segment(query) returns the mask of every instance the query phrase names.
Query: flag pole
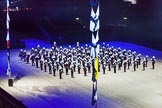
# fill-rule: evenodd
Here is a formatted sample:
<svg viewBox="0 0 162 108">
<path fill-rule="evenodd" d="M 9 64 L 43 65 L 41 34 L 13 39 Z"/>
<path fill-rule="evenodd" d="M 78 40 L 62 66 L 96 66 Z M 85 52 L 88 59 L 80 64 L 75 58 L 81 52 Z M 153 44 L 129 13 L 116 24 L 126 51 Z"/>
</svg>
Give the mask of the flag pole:
<svg viewBox="0 0 162 108">
<path fill-rule="evenodd" d="M 7 74 L 9 78 L 11 77 L 11 73 L 10 60 L 10 48 L 7 48 L 8 53 L 7 51 L 8 61 L 8 63 Z"/>
<path fill-rule="evenodd" d="M 10 42 L 9 29 L 9 24 L 10 20 L 9 13 L 9 0 L 6 0 L 7 6 L 6 10 L 7 14 L 6 21 L 7 31 L 7 35 L 6 39 L 7 43 L 7 53 L 8 61 L 7 74 L 9 78 L 11 77 L 11 73 L 10 60 Z"/>
<path fill-rule="evenodd" d="M 98 98 L 97 93 L 97 87 L 98 73 L 99 69 L 98 68 L 99 64 L 98 59 L 99 59 L 98 55 L 99 51 L 99 47 L 100 47 L 98 43 L 99 39 L 99 36 L 100 22 L 99 18 L 100 14 L 99 16 L 100 11 L 99 6 L 99 0 L 90 0 L 91 8 L 90 24 L 90 30 L 92 33 L 92 44 L 93 44 L 91 49 L 92 63 L 92 80 L 93 84 L 92 97 L 92 106 L 94 106 L 94 108 L 98 108 L 98 105 L 97 100 L 98 100 L 97 96 Z M 96 7 L 97 11 L 95 12 L 94 10 Z M 95 35 L 97 36 L 94 36 Z"/>
</svg>

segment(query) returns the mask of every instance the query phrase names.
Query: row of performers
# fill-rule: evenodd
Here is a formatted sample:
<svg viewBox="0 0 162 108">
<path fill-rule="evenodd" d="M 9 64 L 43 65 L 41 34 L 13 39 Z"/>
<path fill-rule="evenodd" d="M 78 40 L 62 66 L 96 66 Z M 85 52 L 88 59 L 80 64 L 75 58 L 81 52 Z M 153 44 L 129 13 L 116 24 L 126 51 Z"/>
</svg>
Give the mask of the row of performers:
<svg viewBox="0 0 162 108">
<path fill-rule="evenodd" d="M 36 65 L 37 69 L 40 65 L 41 70 L 47 71 L 47 66 L 49 70 L 49 74 L 53 73 L 54 77 L 56 75 L 56 71 L 58 71 L 60 76 L 60 79 L 62 79 L 62 73 L 64 72 L 64 68 L 67 76 L 69 74 L 68 71 L 71 70 L 71 77 L 74 78 L 74 72 L 76 71 L 76 67 L 80 75 L 81 69 L 83 67 L 84 75 L 87 76 L 87 70 L 90 74 L 91 70 L 91 60 L 92 62 L 91 53 L 91 46 L 85 45 L 84 47 L 80 47 L 78 41 L 76 47 L 73 48 L 72 49 L 70 45 L 68 48 L 62 48 L 61 45 L 58 49 L 55 42 L 50 52 L 49 50 L 44 48 L 43 46 L 42 50 L 39 44 L 36 49 L 32 48 L 30 52 L 31 53 L 28 53 L 24 50 L 21 49 L 19 53 L 19 57 L 25 62 L 29 63 L 30 59 L 32 63 L 32 67 Z M 106 71 L 106 66 L 108 69 L 108 71 L 114 70 L 114 73 L 116 73 L 118 67 L 118 71 L 119 69 L 120 71 L 123 66 L 124 72 L 132 66 L 134 71 L 142 64 L 144 71 L 148 64 L 149 60 L 148 56 L 145 56 L 142 62 L 142 58 L 141 53 L 137 55 L 135 51 L 127 50 L 121 50 L 121 48 L 116 49 L 112 47 L 109 47 L 108 43 L 107 46 L 103 43 L 99 53 L 99 73 L 100 71 L 100 67 L 102 67 L 103 73 L 104 75 Z M 155 69 L 155 62 L 156 60 L 154 55 L 151 59 L 152 63 L 152 69 Z"/>
</svg>

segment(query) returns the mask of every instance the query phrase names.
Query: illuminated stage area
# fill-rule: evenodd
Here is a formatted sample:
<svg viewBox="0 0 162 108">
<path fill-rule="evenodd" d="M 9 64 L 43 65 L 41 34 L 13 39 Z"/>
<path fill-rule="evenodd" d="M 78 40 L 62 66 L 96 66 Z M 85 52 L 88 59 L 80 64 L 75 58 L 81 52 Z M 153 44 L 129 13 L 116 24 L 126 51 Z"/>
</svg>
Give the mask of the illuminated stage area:
<svg viewBox="0 0 162 108">
<path fill-rule="evenodd" d="M 11 50 L 11 61 L 12 77 L 15 81 L 13 87 L 8 87 L 8 81 L 7 83 L 8 78 L 6 75 L 7 64 L 6 59 L 6 51 L 1 50 L 0 56 L 2 61 L 5 61 L 0 64 L 0 87 L 1 87 L 20 101 L 22 101 L 27 107 L 32 108 L 90 108 L 94 108 L 91 106 L 92 84 L 91 77 L 91 73 L 89 73 L 85 77 L 82 70 L 80 75 L 76 71 L 74 74 L 75 78 L 71 78 L 70 75 L 66 75 L 63 72 L 63 79 L 59 79 L 59 75 L 57 71 L 55 76 L 51 75 L 41 70 L 30 64 L 26 64 L 26 62 L 21 61 L 18 55 L 20 49 Z M 102 69 L 99 73 L 98 88 L 98 108 L 162 108 L 162 75 L 161 71 L 162 67 L 161 68 L 162 62 L 162 52 L 147 48 L 132 44 L 128 43 L 120 42 L 107 42 L 112 46 L 113 46 L 117 49 L 119 45 L 123 49 L 129 49 L 133 51 L 136 50 L 137 53 L 141 53 L 142 56 L 149 55 L 150 59 L 154 54 L 157 60 L 155 66 L 154 71 L 152 68 L 151 61 L 149 61 L 148 66 L 144 72 L 141 66 L 134 72 L 132 67 L 124 73 L 122 69 L 117 71 L 116 75 L 113 70 L 109 71 L 106 67 L 106 74 L 103 74 Z M 28 52 L 34 45 L 35 47 L 39 43 L 41 47 L 46 46 L 46 48 L 51 48 L 50 44 L 42 41 L 36 40 L 24 40 L 27 48 L 25 48 Z"/>
</svg>

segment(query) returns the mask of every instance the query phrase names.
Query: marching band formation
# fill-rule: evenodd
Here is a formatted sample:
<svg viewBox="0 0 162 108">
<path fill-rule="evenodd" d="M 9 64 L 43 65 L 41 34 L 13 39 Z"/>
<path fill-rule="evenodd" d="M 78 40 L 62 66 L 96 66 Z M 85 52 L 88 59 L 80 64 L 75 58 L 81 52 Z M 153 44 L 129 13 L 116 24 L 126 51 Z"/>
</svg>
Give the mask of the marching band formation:
<svg viewBox="0 0 162 108">
<path fill-rule="evenodd" d="M 66 75 L 69 75 L 69 70 L 72 78 L 74 78 L 74 73 L 77 71 L 79 75 L 81 73 L 81 69 L 83 69 L 84 75 L 85 76 L 87 76 L 87 73 L 91 73 L 92 65 L 91 60 L 92 62 L 91 53 L 91 47 L 86 44 L 84 46 L 80 46 L 79 42 L 77 42 L 76 47 L 72 48 L 69 44 L 68 48 L 63 48 L 61 45 L 58 49 L 56 42 L 54 42 L 51 50 L 44 48 L 46 47 L 41 48 L 38 44 L 36 49 L 32 48 L 30 52 L 21 49 L 19 53 L 19 56 L 21 60 L 28 63 L 29 64 L 31 60 L 31 62 L 32 66 L 36 66 L 36 68 L 40 68 L 40 69 L 45 71 L 54 76 L 56 76 L 56 72 L 59 72 L 59 78 L 62 79 L 62 75 L 65 71 Z M 146 67 L 148 67 L 148 62 L 151 61 L 152 63 L 152 69 L 155 69 L 155 64 L 156 60 L 154 55 L 150 61 L 148 55 L 147 55 L 142 59 L 142 55 L 140 54 L 136 54 L 136 51 L 134 51 L 123 49 L 123 51 L 120 47 L 116 50 L 113 46 L 109 46 L 109 44 L 102 43 L 102 44 L 99 51 L 99 65 L 98 67 L 100 72 L 102 68 L 103 75 L 104 73 L 105 75 L 106 71 L 111 71 L 112 69 L 114 73 L 115 73 L 123 68 L 123 72 L 125 72 L 130 69 L 131 69 L 131 66 L 135 72 L 142 64 L 143 70 L 144 72 Z"/>
</svg>

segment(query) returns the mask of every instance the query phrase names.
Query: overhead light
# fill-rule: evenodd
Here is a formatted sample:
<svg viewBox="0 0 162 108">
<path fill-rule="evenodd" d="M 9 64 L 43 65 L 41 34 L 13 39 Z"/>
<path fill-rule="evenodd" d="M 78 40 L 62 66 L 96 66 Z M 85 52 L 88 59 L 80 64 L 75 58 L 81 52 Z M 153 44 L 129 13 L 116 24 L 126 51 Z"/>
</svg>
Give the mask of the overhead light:
<svg viewBox="0 0 162 108">
<path fill-rule="evenodd" d="M 137 0 L 122 0 L 125 2 L 130 2 L 132 4 L 137 4 Z"/>
<path fill-rule="evenodd" d="M 79 17 L 76 17 L 75 20 L 78 21 L 79 19 Z"/>
<path fill-rule="evenodd" d="M 19 9 L 18 5 L 16 8 L 16 11 L 20 10 Z"/>
<path fill-rule="evenodd" d="M 129 18 L 125 17 L 122 19 L 126 20 Z"/>
</svg>

